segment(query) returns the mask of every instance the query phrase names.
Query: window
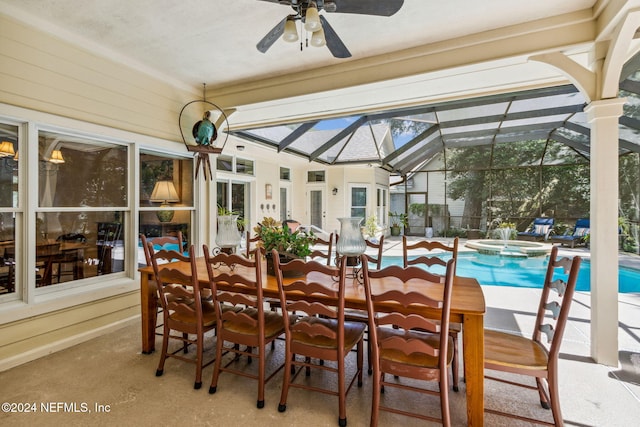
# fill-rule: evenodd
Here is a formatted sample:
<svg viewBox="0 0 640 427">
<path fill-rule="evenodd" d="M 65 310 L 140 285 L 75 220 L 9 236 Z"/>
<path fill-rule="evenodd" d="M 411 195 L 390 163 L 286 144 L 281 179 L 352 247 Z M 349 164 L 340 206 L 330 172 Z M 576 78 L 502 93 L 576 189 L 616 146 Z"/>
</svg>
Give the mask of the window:
<svg viewBox="0 0 640 427">
<path fill-rule="evenodd" d="M 280 180 L 286 181 L 290 181 L 291 177 L 291 172 L 289 168 L 280 167 Z"/>
<path fill-rule="evenodd" d="M 193 159 L 151 152 L 141 151 L 140 156 L 140 199 L 139 232 L 149 237 L 176 235 L 178 231 L 182 232 L 185 245 L 191 241 L 190 236 L 192 214 L 194 210 L 193 167 Z M 162 200 L 159 185 L 165 186 L 161 188 L 175 190 L 175 197 L 170 201 Z M 142 256 L 138 256 L 138 260 L 142 260 Z"/>
<path fill-rule="evenodd" d="M 376 215 L 378 224 L 382 226 L 386 226 L 387 212 L 389 211 L 387 207 L 387 188 L 381 187 L 376 188 Z"/>
<path fill-rule="evenodd" d="M 252 177 L 254 174 L 254 162 L 250 160 L 238 158 L 236 158 L 236 165 L 235 169 L 237 174 L 251 175 Z"/>
<path fill-rule="evenodd" d="M 124 241 L 126 220 L 125 215 L 128 211 L 128 146 L 115 143 L 95 140 L 75 135 L 70 135 L 40 130 L 38 142 L 39 161 L 38 168 L 38 182 L 39 206 L 36 212 L 36 239 L 32 243 L 36 256 L 35 287 L 47 287 L 89 277 L 123 271 L 126 252 Z"/>
<path fill-rule="evenodd" d="M 15 294 L 16 290 L 15 270 L 16 266 L 15 248 L 16 240 L 16 217 L 22 215 L 18 210 L 18 172 L 19 162 L 17 161 L 19 130 L 18 126 L 0 123 L 0 133 L 2 137 L 0 147 L 0 251 L 1 255 L 0 262 L 0 295 Z"/>
<path fill-rule="evenodd" d="M 223 155 L 219 155 L 216 160 L 216 169 L 219 171 L 229 172 L 233 172 L 233 159 L 231 156 Z"/>
<path fill-rule="evenodd" d="M 360 186 L 351 186 L 350 203 L 351 204 L 350 215 L 353 217 L 359 217 L 366 218 L 367 204 L 367 188 Z"/>
<path fill-rule="evenodd" d="M 318 182 L 325 182 L 325 171 L 308 171 L 307 176 L 307 180 L 309 183 Z"/>
</svg>

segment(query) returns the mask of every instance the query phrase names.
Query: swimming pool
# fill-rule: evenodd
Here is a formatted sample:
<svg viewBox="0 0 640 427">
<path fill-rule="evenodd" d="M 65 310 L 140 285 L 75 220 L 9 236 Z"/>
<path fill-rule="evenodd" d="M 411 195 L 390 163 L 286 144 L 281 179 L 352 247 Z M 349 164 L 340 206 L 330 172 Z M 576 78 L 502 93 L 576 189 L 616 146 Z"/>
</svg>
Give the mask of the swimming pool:
<svg viewBox="0 0 640 427">
<path fill-rule="evenodd" d="M 489 285 L 536 288 L 541 288 L 546 272 L 548 257 L 522 258 L 503 257 L 473 253 L 458 254 L 458 264 L 456 268 L 457 275 L 477 278 L 481 285 Z M 619 267 L 619 293 L 640 292 L 640 270 Z M 587 260 L 583 260 L 577 280 L 576 291 L 590 291 L 590 264 Z M 394 265 L 402 265 L 402 256 L 385 256 L 383 260 L 383 266 Z M 435 265 L 433 271 L 440 274 L 444 274 L 444 268 Z M 451 255 L 443 254 L 442 259 L 449 259 Z"/>
</svg>

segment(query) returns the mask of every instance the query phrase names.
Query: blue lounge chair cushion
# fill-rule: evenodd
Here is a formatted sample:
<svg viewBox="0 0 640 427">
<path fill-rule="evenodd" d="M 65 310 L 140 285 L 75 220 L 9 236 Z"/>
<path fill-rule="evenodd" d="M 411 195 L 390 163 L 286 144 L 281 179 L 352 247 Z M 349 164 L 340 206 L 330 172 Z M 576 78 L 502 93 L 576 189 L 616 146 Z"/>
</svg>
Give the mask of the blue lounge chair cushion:
<svg viewBox="0 0 640 427">
<path fill-rule="evenodd" d="M 518 236 L 526 237 L 539 238 L 546 240 L 548 238 L 554 223 L 554 218 L 544 217 L 535 219 L 531 227 L 526 231 L 522 232 L 518 232 Z"/>
</svg>

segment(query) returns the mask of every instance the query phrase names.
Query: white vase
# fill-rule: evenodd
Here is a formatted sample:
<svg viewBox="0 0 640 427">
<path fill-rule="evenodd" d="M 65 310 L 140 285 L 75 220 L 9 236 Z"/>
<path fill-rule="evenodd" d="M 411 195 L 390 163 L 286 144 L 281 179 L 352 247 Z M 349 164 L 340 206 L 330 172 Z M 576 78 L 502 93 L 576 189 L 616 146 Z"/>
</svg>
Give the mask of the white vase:
<svg viewBox="0 0 640 427">
<path fill-rule="evenodd" d="M 224 215 L 217 218 L 218 228 L 215 241 L 217 245 L 222 248 L 235 248 L 240 244 L 241 236 L 237 226 L 237 220 L 240 215 Z"/>
</svg>

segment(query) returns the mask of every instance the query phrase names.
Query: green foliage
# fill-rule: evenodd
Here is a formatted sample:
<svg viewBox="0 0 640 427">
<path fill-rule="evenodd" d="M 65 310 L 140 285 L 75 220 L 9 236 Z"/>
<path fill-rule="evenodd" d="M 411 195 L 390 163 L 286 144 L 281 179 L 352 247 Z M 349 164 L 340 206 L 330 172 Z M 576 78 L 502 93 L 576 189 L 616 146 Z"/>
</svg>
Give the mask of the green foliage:
<svg viewBox="0 0 640 427">
<path fill-rule="evenodd" d="M 390 221 L 392 227 L 398 227 L 402 226 L 406 228 L 407 226 L 408 228 L 408 215 L 404 213 L 393 212 L 389 212 Z"/>
<path fill-rule="evenodd" d="M 381 228 L 379 226 L 377 222 L 377 215 L 373 214 L 366 218 L 364 226 L 364 235 L 368 238 L 373 238 L 377 236 L 377 234 L 381 232 Z"/>
<path fill-rule="evenodd" d="M 263 247 L 268 255 L 274 249 L 283 254 L 288 254 L 300 257 L 305 257 L 311 254 L 311 247 L 317 238 L 312 231 L 306 232 L 299 229 L 293 232 L 289 228 L 286 224 L 284 226 L 278 221 L 271 217 L 265 217 L 261 223 L 254 228 L 255 233 L 260 236 L 261 240 L 258 245 Z"/>
</svg>

